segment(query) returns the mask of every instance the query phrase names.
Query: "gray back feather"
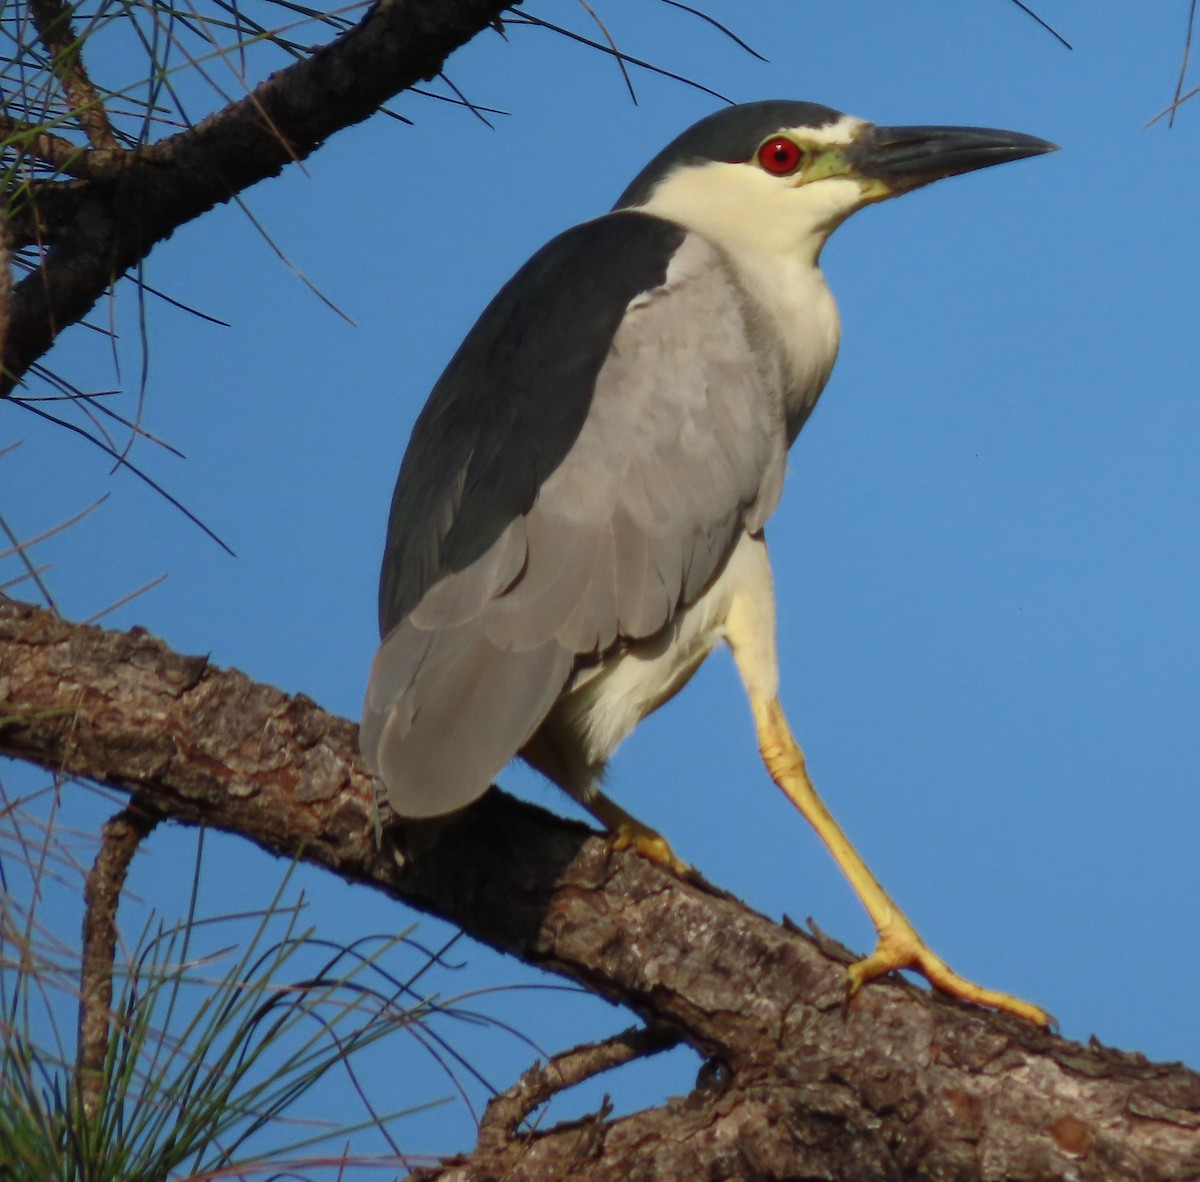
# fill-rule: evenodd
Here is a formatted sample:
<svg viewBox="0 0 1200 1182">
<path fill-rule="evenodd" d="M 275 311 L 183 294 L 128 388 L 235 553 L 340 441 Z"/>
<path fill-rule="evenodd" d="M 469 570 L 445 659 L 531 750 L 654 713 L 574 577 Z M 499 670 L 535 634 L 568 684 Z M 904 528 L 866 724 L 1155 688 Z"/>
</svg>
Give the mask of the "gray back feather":
<svg viewBox="0 0 1200 1182">
<path fill-rule="evenodd" d="M 657 278 L 625 294 L 612 275 L 592 274 L 596 286 L 574 308 L 552 307 L 533 292 L 501 293 L 476 328 L 496 366 L 486 365 L 469 338 L 438 387 L 414 435 L 394 501 L 380 597 L 385 637 L 373 667 L 362 730 L 363 753 L 387 785 L 393 806 L 405 816 L 436 816 L 469 804 L 533 735 L 575 673 L 625 642 L 658 633 L 682 606 L 694 602 L 720 571 L 743 529 L 759 527 L 779 499 L 787 447 L 778 375 L 762 372 L 755 317 L 718 248 L 667 223 L 635 214 L 616 214 L 577 229 L 604 228 L 610 266 L 629 251 L 644 276 L 650 223 L 657 238 Z M 538 265 L 546 277 L 584 259 L 594 268 L 593 238 L 572 260 L 574 243 L 565 235 L 546 249 L 558 254 Z M 588 282 L 577 270 L 563 289 L 572 293 Z M 593 328 L 582 335 L 565 322 L 582 316 Z M 535 310 L 551 323 L 526 323 Z"/>
<path fill-rule="evenodd" d="M 511 521 L 529 510 L 543 481 L 561 462 L 579 434 L 590 405 L 596 379 L 630 299 L 662 282 L 669 259 L 684 235 L 673 223 L 635 213 L 622 213 L 571 228 L 538 251 L 497 294 L 472 328 L 435 386 L 413 430 L 393 496 L 380 578 L 379 615 L 381 636 L 386 635 L 445 574 L 467 568 L 492 545 Z"/>
</svg>

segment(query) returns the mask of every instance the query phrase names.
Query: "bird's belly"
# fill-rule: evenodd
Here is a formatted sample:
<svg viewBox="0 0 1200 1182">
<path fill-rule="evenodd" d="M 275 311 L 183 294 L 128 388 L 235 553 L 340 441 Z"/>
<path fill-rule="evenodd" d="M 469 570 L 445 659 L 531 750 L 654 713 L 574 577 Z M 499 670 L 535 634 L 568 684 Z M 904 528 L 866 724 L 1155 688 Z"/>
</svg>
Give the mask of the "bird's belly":
<svg viewBox="0 0 1200 1182">
<path fill-rule="evenodd" d="M 730 608 L 752 564 L 742 555 L 761 543 L 744 534 L 718 577 L 695 603 L 681 609 L 661 632 L 643 640 L 630 642 L 598 665 L 581 667 L 540 729 L 542 741 L 550 741 L 563 765 L 551 777 L 576 796 L 598 780 L 609 757 L 640 720 L 667 702 L 684 687 L 723 636 Z M 549 773 L 543 759 L 530 760 Z"/>
<path fill-rule="evenodd" d="M 715 605 L 704 599 L 677 615 L 671 625 L 651 639 L 633 643 L 601 667 L 585 670 L 569 694 L 574 710 L 586 721 L 584 743 L 590 762 L 606 760 L 639 721 L 677 695 L 721 638 L 724 616 L 711 610 Z"/>
</svg>

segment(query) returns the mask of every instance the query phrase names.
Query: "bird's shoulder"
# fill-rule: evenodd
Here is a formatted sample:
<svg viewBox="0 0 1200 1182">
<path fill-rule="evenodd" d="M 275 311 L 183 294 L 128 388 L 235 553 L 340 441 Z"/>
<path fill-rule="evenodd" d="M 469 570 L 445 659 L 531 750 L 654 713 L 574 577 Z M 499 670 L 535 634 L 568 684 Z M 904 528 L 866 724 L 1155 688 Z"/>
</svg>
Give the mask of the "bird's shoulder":
<svg viewBox="0 0 1200 1182">
<path fill-rule="evenodd" d="M 414 427 L 394 493 L 380 585 L 380 626 L 385 635 L 441 575 L 464 569 L 484 554 L 514 518 L 529 511 L 546 477 L 558 467 L 576 441 L 590 410 L 599 374 L 631 305 L 662 286 L 689 232 L 677 223 L 651 214 L 623 209 L 567 229 L 538 250 L 496 294 L 465 338 L 434 387 Z"/>
</svg>

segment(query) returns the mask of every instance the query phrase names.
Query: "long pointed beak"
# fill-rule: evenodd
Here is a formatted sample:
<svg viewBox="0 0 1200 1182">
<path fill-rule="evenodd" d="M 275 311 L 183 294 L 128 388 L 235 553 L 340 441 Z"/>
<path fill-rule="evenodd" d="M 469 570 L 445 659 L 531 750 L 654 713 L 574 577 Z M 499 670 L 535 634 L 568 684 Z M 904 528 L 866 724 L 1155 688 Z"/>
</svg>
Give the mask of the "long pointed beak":
<svg viewBox="0 0 1200 1182">
<path fill-rule="evenodd" d="M 859 176 L 880 182 L 891 194 L 902 193 L 940 179 L 1011 161 L 1055 151 L 1058 145 L 1035 137 L 1010 131 L 980 128 L 932 126 L 904 126 L 900 127 L 872 127 L 846 151 L 846 158 Z"/>
</svg>

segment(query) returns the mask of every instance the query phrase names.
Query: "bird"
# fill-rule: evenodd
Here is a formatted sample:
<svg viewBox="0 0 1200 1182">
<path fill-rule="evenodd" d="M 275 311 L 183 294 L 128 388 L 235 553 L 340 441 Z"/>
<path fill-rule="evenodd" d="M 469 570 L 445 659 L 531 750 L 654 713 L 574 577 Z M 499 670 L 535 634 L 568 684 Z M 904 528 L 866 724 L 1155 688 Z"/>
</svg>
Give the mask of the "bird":
<svg viewBox="0 0 1200 1182">
<path fill-rule="evenodd" d="M 764 527 L 780 500 L 789 450 L 827 383 L 840 345 L 839 314 L 818 262 L 829 235 L 854 212 L 941 179 L 1053 151 L 1057 145 L 1017 132 L 958 126 L 881 126 L 810 101 L 766 100 L 722 107 L 685 130 L 640 170 L 609 212 L 564 231 L 535 253 L 490 301 L 442 373 L 415 423 L 391 501 L 379 586 L 380 645 L 371 667 L 360 733 L 361 753 L 399 819 L 427 819 L 457 813 L 482 794 L 511 759 L 520 756 L 602 822 L 615 849 L 629 848 L 680 873 L 688 870 L 662 838 L 600 790 L 606 765 L 620 742 L 646 717 L 678 693 L 717 644 L 728 645 L 748 696 L 761 756 L 771 777 L 816 830 L 867 910 L 878 934 L 874 952 L 847 968 L 847 995 L 897 968 L 915 969 L 942 992 L 1047 1026 L 1050 1016 L 1031 1003 L 962 978 L 930 950 L 860 857 L 817 794 L 780 703 L 774 590 Z"/>
</svg>

